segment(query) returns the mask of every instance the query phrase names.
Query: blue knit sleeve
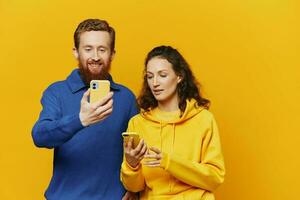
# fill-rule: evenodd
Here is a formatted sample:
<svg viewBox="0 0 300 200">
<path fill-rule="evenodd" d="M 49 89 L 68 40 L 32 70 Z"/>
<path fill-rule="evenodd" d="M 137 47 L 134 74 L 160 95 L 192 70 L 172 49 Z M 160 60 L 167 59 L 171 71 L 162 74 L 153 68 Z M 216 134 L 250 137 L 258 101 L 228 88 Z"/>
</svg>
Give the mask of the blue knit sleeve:
<svg viewBox="0 0 300 200">
<path fill-rule="evenodd" d="M 128 104 L 130 105 L 129 108 L 129 118 L 128 120 L 132 119 L 131 118 L 139 113 L 139 111 L 135 95 L 130 91 L 129 95 L 129 99 Z"/>
<path fill-rule="evenodd" d="M 49 87 L 44 93 L 41 102 L 43 108 L 41 112 L 38 120 L 34 126 L 32 130 L 32 134 L 33 140 L 36 146 L 39 147 L 54 148 L 59 146 L 64 143 L 70 139 L 80 130 L 84 128 L 79 118 L 79 113 L 71 115 L 62 116 L 61 111 L 61 107 L 60 103 L 59 98 Z"/>
</svg>

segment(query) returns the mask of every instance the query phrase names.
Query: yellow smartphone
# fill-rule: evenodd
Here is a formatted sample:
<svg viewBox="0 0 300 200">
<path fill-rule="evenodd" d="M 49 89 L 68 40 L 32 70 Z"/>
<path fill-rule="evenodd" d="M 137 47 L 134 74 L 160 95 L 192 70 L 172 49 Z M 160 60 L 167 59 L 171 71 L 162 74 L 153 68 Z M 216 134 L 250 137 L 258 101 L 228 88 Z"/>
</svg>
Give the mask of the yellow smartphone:
<svg viewBox="0 0 300 200">
<path fill-rule="evenodd" d="M 91 80 L 90 85 L 90 103 L 94 103 L 101 100 L 101 99 L 109 93 L 110 89 L 110 82 L 107 80 Z"/>
<path fill-rule="evenodd" d="M 130 137 L 134 138 L 133 139 L 133 148 L 136 148 L 138 145 L 140 141 L 140 137 L 139 137 L 138 133 L 134 132 L 124 132 L 122 133 L 123 139 L 125 142 L 126 143 L 128 143 Z"/>
</svg>

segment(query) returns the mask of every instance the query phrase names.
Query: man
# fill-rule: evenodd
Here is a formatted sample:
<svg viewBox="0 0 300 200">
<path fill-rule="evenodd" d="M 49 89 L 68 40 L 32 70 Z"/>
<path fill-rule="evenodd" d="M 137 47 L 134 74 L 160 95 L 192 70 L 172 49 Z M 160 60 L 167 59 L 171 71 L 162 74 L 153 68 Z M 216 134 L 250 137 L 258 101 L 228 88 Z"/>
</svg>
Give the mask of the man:
<svg viewBox="0 0 300 200">
<path fill-rule="evenodd" d="M 115 52 L 115 31 L 106 21 L 97 19 L 89 19 L 80 23 L 74 34 L 74 40 L 75 46 L 73 50 L 75 56 L 78 61 L 78 69 L 73 70 L 66 80 L 54 83 L 47 88 L 43 94 L 41 102 L 43 107 L 38 120 L 33 128 L 32 133 L 34 143 L 38 147 L 54 148 L 54 164 L 53 175 L 49 186 L 45 193 L 46 200 L 94 200 L 104 199 L 106 200 L 129 199 L 133 198 L 133 194 L 125 191 L 120 181 L 120 166 L 122 162 L 123 148 L 121 133 L 126 130 L 129 119 L 137 113 L 135 97 L 131 91 L 125 87 L 115 83 L 109 73 L 110 68 Z M 101 100 L 94 104 L 90 104 L 88 100 L 89 94 L 89 82 L 94 79 L 101 80 L 105 79 L 110 81 L 111 92 Z"/>
</svg>

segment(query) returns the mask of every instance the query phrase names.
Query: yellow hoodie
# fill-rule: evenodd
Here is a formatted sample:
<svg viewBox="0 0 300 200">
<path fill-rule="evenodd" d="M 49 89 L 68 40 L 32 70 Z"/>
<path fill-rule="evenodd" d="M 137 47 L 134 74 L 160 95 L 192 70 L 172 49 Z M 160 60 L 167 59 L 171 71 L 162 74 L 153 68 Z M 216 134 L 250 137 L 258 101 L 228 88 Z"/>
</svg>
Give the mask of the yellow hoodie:
<svg viewBox="0 0 300 200">
<path fill-rule="evenodd" d="M 128 126 L 128 131 L 133 131 L 138 133 L 145 141 L 148 147 L 154 146 L 158 148 L 162 151 L 163 157 L 161 161 L 161 166 L 152 168 L 141 164 L 135 168 L 130 167 L 126 162 L 125 157 L 121 167 L 121 180 L 127 190 L 135 192 L 141 191 L 141 199 L 156 200 L 168 199 L 177 200 L 201 200 L 213 200 L 214 196 L 212 192 L 223 182 L 225 173 L 224 164 L 217 125 L 212 114 L 207 110 L 201 107 L 195 107 L 196 101 L 193 99 L 188 101 L 185 111 L 181 117 L 175 113 L 167 113 L 161 111 L 157 108 L 145 113 L 138 114 L 131 119 Z"/>
</svg>

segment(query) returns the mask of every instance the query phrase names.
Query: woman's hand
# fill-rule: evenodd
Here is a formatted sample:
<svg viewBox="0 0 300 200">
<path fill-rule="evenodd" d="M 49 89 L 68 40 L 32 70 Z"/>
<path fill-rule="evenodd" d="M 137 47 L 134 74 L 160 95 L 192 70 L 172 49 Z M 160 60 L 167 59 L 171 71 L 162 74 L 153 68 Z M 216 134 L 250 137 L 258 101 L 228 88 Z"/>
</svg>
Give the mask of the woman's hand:
<svg viewBox="0 0 300 200">
<path fill-rule="evenodd" d="M 144 158 L 148 158 L 143 162 L 144 166 L 153 167 L 160 167 L 161 161 L 163 157 L 162 153 L 161 152 L 158 148 L 154 147 L 150 147 L 150 150 L 154 152 L 155 153 L 150 153 L 148 152 L 144 157 Z"/>
<path fill-rule="evenodd" d="M 123 197 L 122 200 L 138 200 L 138 197 L 136 193 L 127 191 Z"/>
<path fill-rule="evenodd" d="M 133 148 L 133 139 L 131 136 L 127 144 L 124 141 L 124 149 L 126 162 L 132 167 L 135 168 L 139 165 L 141 160 L 143 159 L 145 154 L 147 150 L 147 146 L 143 139 L 139 142 L 138 146 L 134 149 Z"/>
</svg>

